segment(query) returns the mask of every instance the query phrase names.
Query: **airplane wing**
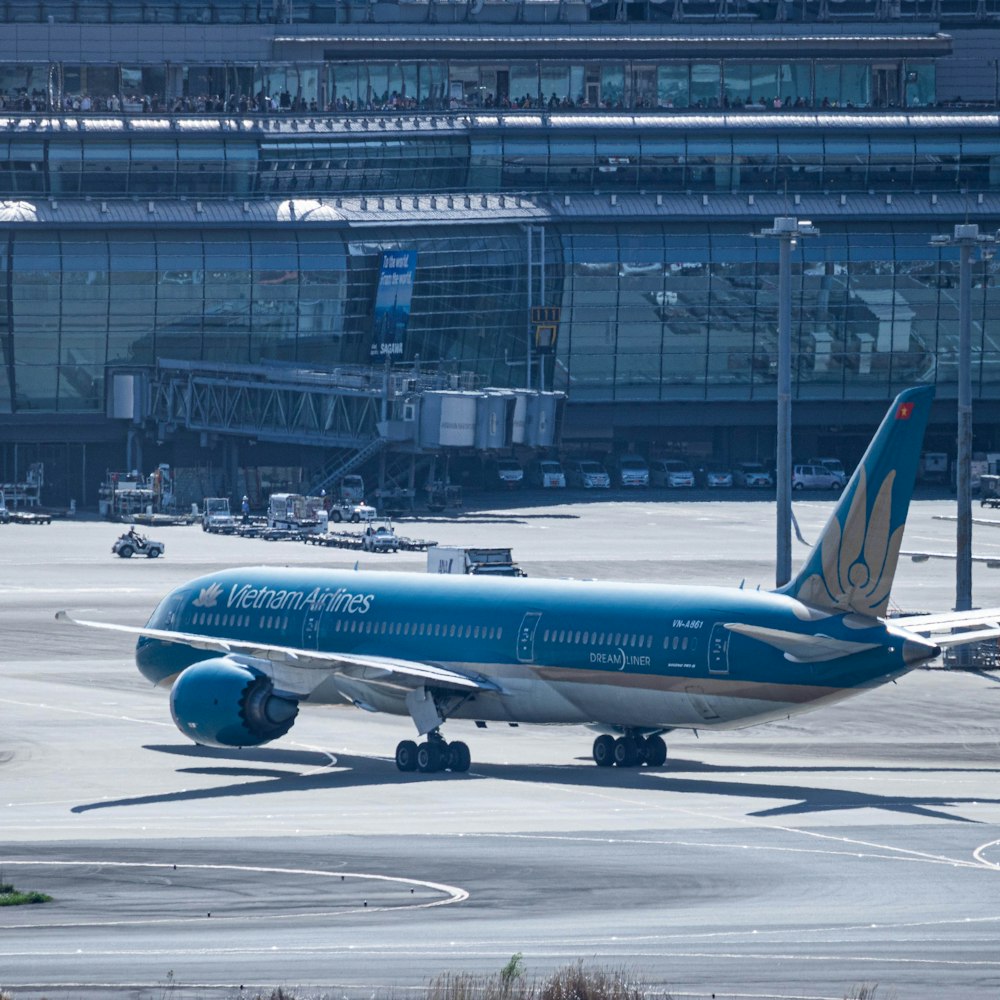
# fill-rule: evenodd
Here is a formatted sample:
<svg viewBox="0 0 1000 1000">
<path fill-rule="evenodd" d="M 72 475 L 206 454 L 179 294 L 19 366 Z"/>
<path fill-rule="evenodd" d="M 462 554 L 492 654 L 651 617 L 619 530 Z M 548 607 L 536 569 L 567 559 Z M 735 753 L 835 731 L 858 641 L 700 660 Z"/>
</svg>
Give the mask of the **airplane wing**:
<svg viewBox="0 0 1000 1000">
<path fill-rule="evenodd" d="M 954 646 L 996 638 L 1000 638 L 1000 607 L 968 611 L 895 617 L 886 619 L 886 624 L 904 629 L 925 637 L 942 647 Z"/>
<path fill-rule="evenodd" d="M 899 555 L 908 557 L 915 562 L 923 562 L 932 558 L 937 559 L 956 560 L 956 553 L 910 551 L 902 550 Z M 978 556 L 972 555 L 970 558 L 972 562 L 983 563 L 989 568 L 1000 568 L 1000 555 L 992 556 Z"/>
<path fill-rule="evenodd" d="M 57 621 L 185 645 L 199 649 L 269 661 L 275 665 L 324 670 L 362 680 L 412 689 L 428 683 L 440 687 L 463 691 L 489 691 L 502 693 L 500 686 L 488 678 L 475 674 L 468 674 L 429 663 L 379 656 L 328 652 L 222 638 L 197 634 L 76 619 L 63 610 L 56 614 Z"/>
</svg>

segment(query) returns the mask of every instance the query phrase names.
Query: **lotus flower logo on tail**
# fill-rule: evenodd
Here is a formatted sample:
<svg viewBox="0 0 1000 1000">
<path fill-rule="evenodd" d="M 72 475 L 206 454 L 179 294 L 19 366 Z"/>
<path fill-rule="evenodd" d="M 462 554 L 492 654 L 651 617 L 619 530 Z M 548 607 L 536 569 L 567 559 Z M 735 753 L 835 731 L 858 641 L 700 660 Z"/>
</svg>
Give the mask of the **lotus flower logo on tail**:
<svg viewBox="0 0 1000 1000">
<path fill-rule="evenodd" d="M 869 515 L 867 508 L 867 476 L 861 468 L 858 485 L 843 523 L 836 516 L 827 528 L 821 543 L 821 573 L 812 574 L 802 584 L 797 597 L 807 604 L 875 617 L 884 616 L 901 545 L 904 526 L 891 531 L 891 512 L 892 492 L 895 476 L 894 470 L 884 479 Z"/>
<path fill-rule="evenodd" d="M 859 614 L 867 618 L 884 617 L 902 542 L 903 533 L 933 393 L 929 386 L 905 390 L 893 402 L 827 524 L 816 547 L 794 580 L 779 591 L 821 611 Z"/>
</svg>

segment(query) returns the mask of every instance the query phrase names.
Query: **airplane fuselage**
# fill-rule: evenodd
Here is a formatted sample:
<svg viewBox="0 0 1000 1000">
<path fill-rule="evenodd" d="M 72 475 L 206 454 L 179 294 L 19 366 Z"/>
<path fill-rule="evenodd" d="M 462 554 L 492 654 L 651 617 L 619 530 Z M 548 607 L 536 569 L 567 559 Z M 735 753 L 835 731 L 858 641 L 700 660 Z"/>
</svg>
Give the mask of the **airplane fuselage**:
<svg viewBox="0 0 1000 1000">
<path fill-rule="evenodd" d="M 449 718 L 548 724 L 589 724 L 639 730 L 741 727 L 796 713 L 869 689 L 906 672 L 913 657 L 904 652 L 905 639 L 877 619 L 818 612 L 782 594 L 719 588 L 553 580 L 539 580 L 254 567 L 209 574 L 170 593 L 154 612 L 147 627 L 265 645 L 426 663 L 494 682 L 498 690 L 478 690 L 454 699 Z M 347 699 L 367 709 L 407 715 L 406 691 L 375 669 L 332 672 L 287 661 L 277 668 L 276 685 L 301 700 L 316 703 Z M 186 666 L 220 654 L 143 636 L 135 652 L 140 672 L 157 684 L 169 684 Z M 830 657 L 802 659 L 792 653 L 795 638 L 819 635 L 840 646 Z M 760 640 L 759 635 L 777 635 L 784 649 Z"/>
</svg>

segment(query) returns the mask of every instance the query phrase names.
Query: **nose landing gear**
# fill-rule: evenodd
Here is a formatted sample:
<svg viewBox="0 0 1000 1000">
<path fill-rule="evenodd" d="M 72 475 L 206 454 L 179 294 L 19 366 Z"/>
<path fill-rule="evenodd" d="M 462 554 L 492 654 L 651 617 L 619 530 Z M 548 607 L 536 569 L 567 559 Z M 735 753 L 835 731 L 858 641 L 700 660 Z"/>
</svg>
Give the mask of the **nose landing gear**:
<svg viewBox="0 0 1000 1000">
<path fill-rule="evenodd" d="M 667 748 L 664 740 L 659 735 L 645 736 L 635 733 L 628 733 L 617 739 L 607 734 L 597 737 L 593 746 L 593 758 L 598 767 L 632 767 L 646 764 L 652 767 L 660 767 L 666 762 Z"/>
</svg>

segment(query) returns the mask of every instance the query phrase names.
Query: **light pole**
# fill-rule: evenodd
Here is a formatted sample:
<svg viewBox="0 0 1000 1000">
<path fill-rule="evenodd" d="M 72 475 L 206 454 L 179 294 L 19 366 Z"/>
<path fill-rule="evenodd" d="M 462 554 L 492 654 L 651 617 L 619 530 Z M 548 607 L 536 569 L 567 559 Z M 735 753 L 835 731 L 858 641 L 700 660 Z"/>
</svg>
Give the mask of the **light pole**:
<svg viewBox="0 0 1000 1000">
<path fill-rule="evenodd" d="M 820 232 L 811 222 L 791 217 L 776 217 L 772 228 L 762 230 L 754 236 L 776 238 L 779 242 L 778 323 L 777 426 L 776 462 L 776 585 L 781 587 L 791 579 L 791 536 L 792 522 L 791 499 L 792 491 L 791 424 L 791 251 L 799 237 L 817 236 Z"/>
<path fill-rule="evenodd" d="M 938 247 L 958 246 L 960 251 L 959 286 L 959 336 L 956 479 L 957 524 L 956 537 L 956 588 L 955 611 L 963 611 L 972 609 L 972 568 L 971 545 L 972 517 L 971 492 L 972 415 L 971 369 L 971 257 L 973 249 L 994 246 L 997 241 L 995 236 L 980 235 L 978 224 L 956 224 L 952 235 L 936 235 L 931 238 L 931 246 Z"/>
</svg>

